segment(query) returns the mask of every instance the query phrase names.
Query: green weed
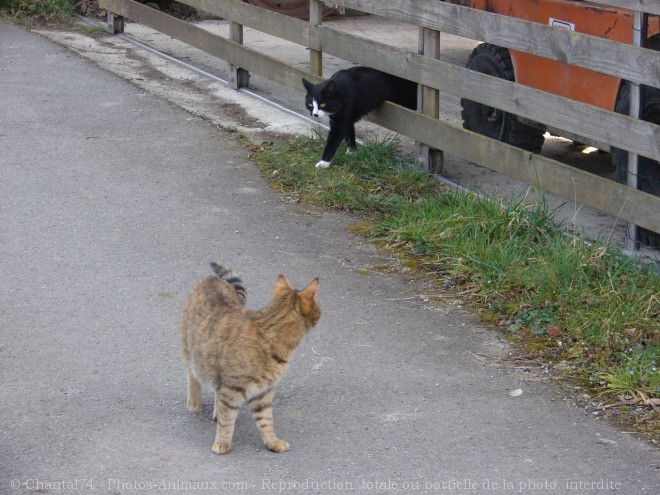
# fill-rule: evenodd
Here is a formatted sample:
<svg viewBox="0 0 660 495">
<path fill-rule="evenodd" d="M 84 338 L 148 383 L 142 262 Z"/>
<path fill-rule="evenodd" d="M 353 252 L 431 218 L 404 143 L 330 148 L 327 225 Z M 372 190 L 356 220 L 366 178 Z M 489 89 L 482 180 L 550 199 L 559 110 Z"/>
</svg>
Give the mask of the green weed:
<svg viewBox="0 0 660 495">
<path fill-rule="evenodd" d="M 605 372 L 599 377 L 606 388 L 603 393 L 616 395 L 621 397 L 634 398 L 638 396 L 645 398 L 658 398 L 660 394 L 660 374 L 658 370 L 658 362 L 660 362 L 660 346 L 648 346 L 644 347 L 632 348 L 625 352 L 619 354 L 619 363 L 609 366 Z"/>
<path fill-rule="evenodd" d="M 68 22 L 74 15 L 76 4 L 70 0 L 0 0 L 0 15 L 15 22 L 22 24 L 36 24 Z"/>
<path fill-rule="evenodd" d="M 436 181 L 423 172 L 406 166 L 405 160 L 397 154 L 399 148 L 397 140 L 391 139 L 360 147 L 354 153 L 346 154 L 342 148 L 329 169 L 316 169 L 315 164 L 321 155 L 325 139 L 317 136 L 313 138 L 298 138 L 285 143 L 275 149 L 260 147 L 254 156 L 265 174 L 277 188 L 296 198 L 325 207 L 356 212 L 363 214 L 382 214 L 395 211 L 404 204 L 414 202 L 424 195 L 432 193 L 440 188 Z"/>
</svg>

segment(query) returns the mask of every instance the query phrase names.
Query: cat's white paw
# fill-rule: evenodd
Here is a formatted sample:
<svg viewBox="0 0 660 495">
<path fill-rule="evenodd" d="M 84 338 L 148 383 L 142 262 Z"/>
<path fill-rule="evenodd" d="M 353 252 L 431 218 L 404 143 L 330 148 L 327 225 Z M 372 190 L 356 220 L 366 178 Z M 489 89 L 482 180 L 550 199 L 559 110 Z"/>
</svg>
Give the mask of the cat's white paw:
<svg viewBox="0 0 660 495">
<path fill-rule="evenodd" d="M 265 445 L 272 451 L 278 453 L 280 453 L 288 451 L 290 447 L 289 443 L 283 440 L 277 439 L 269 442 Z"/>
<path fill-rule="evenodd" d="M 201 402 L 192 401 L 189 399 L 187 403 L 187 408 L 189 412 L 195 413 L 200 411 L 201 407 Z"/>
<path fill-rule="evenodd" d="M 212 452 L 216 454 L 225 454 L 230 452 L 231 450 L 231 443 L 227 443 L 217 442 L 213 444 L 212 448 Z"/>
<path fill-rule="evenodd" d="M 196 412 L 200 411 L 202 403 L 201 396 L 199 393 L 192 392 L 194 393 L 189 393 L 187 400 L 187 408 L 189 412 Z"/>
<path fill-rule="evenodd" d="M 330 162 L 322 160 L 316 163 L 316 168 L 327 168 L 330 166 Z"/>
</svg>

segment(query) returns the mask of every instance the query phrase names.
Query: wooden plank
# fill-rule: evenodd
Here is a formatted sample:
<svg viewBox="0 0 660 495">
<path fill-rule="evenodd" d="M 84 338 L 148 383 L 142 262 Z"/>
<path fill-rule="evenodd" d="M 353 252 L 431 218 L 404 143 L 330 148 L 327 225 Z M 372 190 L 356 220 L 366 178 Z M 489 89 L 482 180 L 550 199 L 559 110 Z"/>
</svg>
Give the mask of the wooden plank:
<svg viewBox="0 0 660 495">
<path fill-rule="evenodd" d="M 419 54 L 432 59 L 439 59 L 440 55 L 440 33 L 435 31 L 424 28 L 420 28 L 422 41 L 422 49 L 418 50 Z M 440 114 L 440 104 L 439 91 L 432 87 L 422 86 L 422 101 L 421 112 L 432 117 L 438 118 Z"/>
<path fill-rule="evenodd" d="M 196 26 L 163 13 L 132 0 L 99 0 L 100 7 L 132 20 L 146 25 L 187 44 L 226 61 L 230 64 L 261 75 L 267 75 L 271 81 L 292 88 L 302 88 L 301 77 L 307 77 L 308 73 L 300 69 L 214 34 Z"/>
<path fill-rule="evenodd" d="M 230 68 L 232 75 L 232 88 L 237 89 L 249 86 L 249 72 L 239 67 L 230 64 Z M 233 42 L 242 45 L 243 43 L 243 25 L 231 21 L 230 26 L 230 34 L 229 39 Z"/>
<path fill-rule="evenodd" d="M 660 125 L 634 119 L 508 81 L 476 72 L 441 61 L 436 60 L 329 28 L 324 26 L 321 30 L 321 39 L 324 52 L 387 72 L 462 97 L 546 124 L 566 131 L 655 159 L 660 161 Z"/>
<path fill-rule="evenodd" d="M 118 16 L 111 12 L 107 12 L 107 19 L 106 30 L 111 34 L 116 34 L 124 32 L 124 20 L 122 16 Z"/>
<path fill-rule="evenodd" d="M 549 26 L 434 0 L 331 0 L 333 4 L 472 39 L 480 40 L 567 63 L 651 86 L 660 87 L 660 52 L 636 47 L 593 36 L 553 28 Z"/>
<path fill-rule="evenodd" d="M 410 136 L 453 155 L 522 180 L 532 185 L 538 185 L 542 190 L 558 194 L 566 198 L 592 207 L 655 232 L 660 232 L 660 196 L 655 196 L 575 168 L 556 161 L 500 142 L 392 104 L 387 103 L 378 110 L 370 114 L 367 119 L 403 135 Z"/>
<path fill-rule="evenodd" d="M 323 3 L 319 0 L 310 0 L 310 9 L 309 22 L 312 26 L 316 27 L 322 24 L 323 18 Z M 321 49 L 310 49 L 310 72 L 311 72 L 320 76 L 323 74 L 323 55 Z"/>
<path fill-rule="evenodd" d="M 314 26 L 305 21 L 274 12 L 237 0 L 178 0 L 182 3 L 217 16 L 272 35 L 316 50 L 320 49 Z"/>
<path fill-rule="evenodd" d="M 430 147 L 426 143 L 416 142 L 417 159 L 419 163 L 423 165 L 426 170 L 432 173 L 441 173 L 444 163 L 444 152 Z M 417 110 L 432 118 L 439 118 L 440 114 L 440 95 L 438 90 L 425 86 L 418 86 L 418 101 Z M 435 31 L 424 28 L 419 28 L 418 37 L 418 53 L 437 60 L 440 56 L 440 33 Z"/>
</svg>

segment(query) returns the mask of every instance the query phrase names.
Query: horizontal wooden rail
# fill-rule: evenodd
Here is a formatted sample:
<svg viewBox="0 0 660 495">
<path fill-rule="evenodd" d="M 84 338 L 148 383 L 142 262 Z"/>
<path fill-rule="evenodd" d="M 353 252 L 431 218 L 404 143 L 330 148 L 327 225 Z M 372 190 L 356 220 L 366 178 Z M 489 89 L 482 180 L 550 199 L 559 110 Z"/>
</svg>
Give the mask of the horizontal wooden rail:
<svg viewBox="0 0 660 495">
<path fill-rule="evenodd" d="M 271 81 L 290 87 L 301 87 L 301 77 L 307 77 L 308 73 L 294 66 L 229 40 L 182 20 L 178 19 L 132 0 L 99 0 L 99 6 L 112 12 L 148 26 L 192 46 L 224 60 L 231 64 L 256 73 L 268 76 Z"/>
<path fill-rule="evenodd" d="M 613 76 L 651 86 L 660 87 L 660 52 L 636 47 L 589 35 L 558 29 L 545 25 L 434 0 L 329 0 L 329 3 L 463 37 L 487 42 L 582 67 Z"/>
<path fill-rule="evenodd" d="M 473 71 L 386 45 L 324 27 L 322 33 L 321 42 L 324 52 L 412 80 L 418 83 L 504 110 L 566 131 L 655 159 L 660 161 L 660 126 L 631 118 L 505 80 Z"/>
<path fill-rule="evenodd" d="M 622 219 L 656 232 L 660 232 L 660 196 L 654 196 L 553 160 L 463 129 L 459 127 L 392 104 L 388 103 L 368 116 L 370 120 L 403 135 L 413 136 L 420 141 L 451 154 L 522 180 L 533 185 L 538 185 L 542 190 L 558 194 L 568 198 L 577 197 L 578 204 L 583 203 Z"/>
<path fill-rule="evenodd" d="M 224 19 L 230 19 L 231 21 L 274 36 L 316 50 L 320 49 L 318 38 L 318 29 L 308 22 L 282 14 L 274 12 L 237 0 L 178 0 L 179 2 L 214 15 Z"/>
</svg>

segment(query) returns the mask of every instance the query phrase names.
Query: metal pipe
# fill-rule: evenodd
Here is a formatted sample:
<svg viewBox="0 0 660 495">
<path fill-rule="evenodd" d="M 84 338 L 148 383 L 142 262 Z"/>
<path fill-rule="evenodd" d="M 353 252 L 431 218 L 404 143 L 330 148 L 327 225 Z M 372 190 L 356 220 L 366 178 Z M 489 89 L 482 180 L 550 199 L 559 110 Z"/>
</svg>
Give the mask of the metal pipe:
<svg viewBox="0 0 660 495">
<path fill-rule="evenodd" d="M 640 119 L 641 100 L 642 96 L 639 84 L 631 81 L 630 83 L 629 106 L 629 114 L 631 118 Z M 639 158 L 637 154 L 632 151 L 628 153 L 627 186 L 637 189 L 639 184 L 638 169 Z M 639 11 L 633 12 L 633 39 L 632 41 L 634 46 L 641 47 L 644 41 L 643 30 L 645 15 Z M 627 223 L 624 250 L 634 252 L 639 248 L 639 229 L 637 225 L 631 223 Z"/>
</svg>

